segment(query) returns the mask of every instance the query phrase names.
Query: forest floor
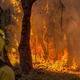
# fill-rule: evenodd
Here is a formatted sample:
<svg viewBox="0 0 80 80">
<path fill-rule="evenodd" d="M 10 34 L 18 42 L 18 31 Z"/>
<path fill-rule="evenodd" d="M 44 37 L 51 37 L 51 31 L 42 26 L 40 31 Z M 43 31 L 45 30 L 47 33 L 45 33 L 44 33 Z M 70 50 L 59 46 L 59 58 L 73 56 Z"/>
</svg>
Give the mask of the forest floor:
<svg viewBox="0 0 80 80">
<path fill-rule="evenodd" d="M 15 71 L 15 74 L 17 74 L 16 78 L 18 79 L 16 80 L 80 80 L 80 76 L 79 78 L 78 76 L 74 74 L 64 73 L 66 72 L 62 73 L 56 72 L 58 73 L 54 72 L 47 71 L 40 69 L 35 69 L 31 71 L 30 72 L 30 73 L 26 75 L 24 75 L 20 74 L 20 71 L 18 70 Z"/>
</svg>

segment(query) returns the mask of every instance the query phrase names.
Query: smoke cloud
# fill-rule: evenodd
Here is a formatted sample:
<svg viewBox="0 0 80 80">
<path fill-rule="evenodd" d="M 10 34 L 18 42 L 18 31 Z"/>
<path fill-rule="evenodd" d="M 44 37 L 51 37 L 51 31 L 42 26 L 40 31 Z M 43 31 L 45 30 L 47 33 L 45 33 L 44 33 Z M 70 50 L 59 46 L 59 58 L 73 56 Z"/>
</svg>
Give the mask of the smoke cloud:
<svg viewBox="0 0 80 80">
<path fill-rule="evenodd" d="M 0 0 L 1 2 L 0 6 L 1 6 L 3 10 L 5 10 L 11 6 L 9 5 L 11 5 L 9 0 Z"/>
</svg>

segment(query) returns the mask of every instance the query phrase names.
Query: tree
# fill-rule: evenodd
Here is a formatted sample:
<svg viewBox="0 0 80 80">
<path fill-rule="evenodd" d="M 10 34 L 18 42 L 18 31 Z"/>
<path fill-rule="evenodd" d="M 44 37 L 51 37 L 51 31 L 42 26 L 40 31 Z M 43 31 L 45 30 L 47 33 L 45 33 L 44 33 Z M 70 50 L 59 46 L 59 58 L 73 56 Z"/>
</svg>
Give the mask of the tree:
<svg viewBox="0 0 80 80">
<path fill-rule="evenodd" d="M 24 14 L 24 17 L 22 22 L 23 22 L 22 26 L 21 39 L 19 47 L 20 59 L 20 67 L 23 73 L 25 74 L 29 72 L 32 68 L 32 63 L 31 54 L 29 41 L 30 39 L 30 31 L 31 27 L 30 22 L 31 10 L 33 3 L 37 0 L 21 0 L 23 10 Z"/>
<path fill-rule="evenodd" d="M 9 1 L 10 0 L 4 0 L 6 1 L 2 0 L 4 1 L 0 1 L 0 29 L 2 29 L 5 33 L 6 38 L 5 42 L 7 45 L 7 36 L 5 28 L 5 26 L 9 25 L 10 23 L 11 18 L 10 13 L 11 12 L 9 6 L 10 8 Z M 9 65 L 12 67 L 13 67 L 11 63 L 10 62 L 9 58 L 8 57 L 6 48 L 4 46 L 3 50 L 4 54 L 4 58 L 5 60 L 8 64 Z M 7 3 L 6 4 L 6 2 L 7 2 Z"/>
</svg>

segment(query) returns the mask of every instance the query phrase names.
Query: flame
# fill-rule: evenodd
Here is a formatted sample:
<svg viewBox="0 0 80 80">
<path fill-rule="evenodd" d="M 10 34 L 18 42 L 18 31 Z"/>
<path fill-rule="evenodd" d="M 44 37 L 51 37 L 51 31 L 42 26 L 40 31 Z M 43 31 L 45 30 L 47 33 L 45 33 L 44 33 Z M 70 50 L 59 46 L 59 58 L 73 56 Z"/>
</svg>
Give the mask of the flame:
<svg viewBox="0 0 80 80">
<path fill-rule="evenodd" d="M 76 70 L 78 66 L 75 61 L 76 60 L 73 60 L 73 64 L 74 65 L 70 66 L 67 65 L 69 53 L 68 54 L 68 49 L 66 48 L 64 48 L 64 54 L 60 53 L 58 54 L 56 62 L 54 59 L 56 56 L 55 48 L 51 46 L 53 46 L 53 38 L 50 38 L 48 43 L 48 47 L 47 48 L 47 42 L 45 42 L 45 36 L 47 32 L 47 29 L 45 25 L 45 21 L 43 19 L 43 29 L 44 27 L 43 41 L 46 47 L 46 50 L 48 48 L 49 50 L 49 55 L 47 59 L 45 61 L 44 56 L 45 55 L 41 45 L 40 44 L 39 42 L 38 44 L 38 38 L 37 34 L 33 37 L 31 37 L 35 34 L 32 35 L 32 28 L 31 31 L 30 40 L 30 44 L 32 59 L 33 67 L 36 68 L 43 68 L 48 71 L 61 72 L 67 72 L 68 73 L 80 75 L 80 72 L 74 72 L 74 70 Z M 66 35 L 64 35 L 64 39 L 66 40 Z M 36 38 L 36 42 L 35 42 L 34 41 L 35 37 Z M 35 43 L 35 48 L 34 47 L 33 43 L 34 44 Z M 73 72 L 72 70 L 73 68 Z"/>
<path fill-rule="evenodd" d="M 64 40 L 66 40 L 66 35 L 64 35 Z"/>
<path fill-rule="evenodd" d="M 21 11 L 19 7 L 18 6 L 18 11 L 20 14 Z"/>
<path fill-rule="evenodd" d="M 15 37 L 18 35 L 14 34 L 14 38 Z"/>
<path fill-rule="evenodd" d="M 58 59 L 61 59 L 62 57 L 62 53 L 58 54 Z"/>
<path fill-rule="evenodd" d="M 14 7 L 19 5 L 19 1 L 18 3 L 17 0 L 10 0 L 10 3 L 12 3 Z"/>
<path fill-rule="evenodd" d="M 71 69 L 76 69 L 78 66 L 75 61 L 75 58 L 73 61 L 73 67 L 72 65 Z"/>
<path fill-rule="evenodd" d="M 64 67 L 66 64 L 68 60 L 68 53 L 65 48 L 64 53 L 64 54 L 61 59 L 60 59 L 55 62 L 51 59 L 48 57 L 48 59 L 46 60 L 42 57 L 44 56 L 40 57 L 38 54 L 36 57 L 37 59 L 36 60 L 38 64 L 35 65 L 35 64 L 33 64 L 34 68 L 39 68 L 37 67 L 42 65 L 48 68 L 45 70 L 54 71 L 60 71 L 64 69 Z M 32 59 L 33 63 L 35 63 L 35 56 L 36 55 L 32 54 L 32 57 L 33 61 Z M 39 65 L 39 63 L 40 63 L 40 64 Z"/>
<path fill-rule="evenodd" d="M 17 48 L 19 46 L 19 42 L 15 39 L 16 44 Z"/>
<path fill-rule="evenodd" d="M 49 49 L 49 58 L 54 59 L 56 55 L 55 53 L 55 49 Z"/>
<path fill-rule="evenodd" d="M 46 14 L 50 13 L 49 12 L 49 9 L 48 0 L 46 4 L 46 8 L 45 11 L 46 9 Z"/>
<path fill-rule="evenodd" d="M 45 36 L 47 32 L 47 29 L 45 25 L 45 21 L 43 19 L 43 24 L 44 32 L 43 37 L 43 41 L 46 46 L 46 50 L 47 48 L 47 43 L 45 41 Z"/>
<path fill-rule="evenodd" d="M 10 54 L 9 52 L 8 56 L 12 65 L 15 66 L 16 62 L 17 64 L 20 63 L 19 60 L 19 56 L 15 54 Z"/>
<path fill-rule="evenodd" d="M 11 50 L 12 53 L 16 52 L 16 50 L 17 49 L 13 48 Z"/>
<path fill-rule="evenodd" d="M 13 48 L 12 46 L 11 53 L 8 53 L 8 56 L 12 65 L 15 66 L 15 64 L 19 64 L 20 63 L 19 60 L 19 52 L 17 51 L 18 49 L 19 43 L 16 39 L 17 35 L 15 33 L 14 36 L 15 40 L 14 38 L 16 44 L 16 48 Z"/>
<path fill-rule="evenodd" d="M 54 43 L 53 45 L 53 39 L 51 36 L 49 39 L 47 35 L 47 37 L 45 36 L 47 32 L 47 28 L 46 27 L 44 19 L 43 21 L 43 26 L 44 30 L 43 33 L 44 31 L 43 36 L 43 41 L 46 48 L 47 50 L 48 48 L 49 53 L 48 57 L 45 61 L 44 57 L 45 53 L 44 55 L 44 51 L 40 43 L 39 43 L 37 34 L 35 34 L 33 33 L 33 29 L 31 29 L 30 38 L 30 46 L 31 50 L 32 62 L 33 67 L 38 69 L 41 68 L 46 68 L 44 69 L 48 71 L 61 72 L 65 72 L 75 74 L 80 75 L 80 72 L 77 72 L 71 71 L 71 69 L 76 70 L 78 66 L 75 61 L 74 59 L 73 61 L 73 65 L 68 67 L 67 63 L 69 55 L 68 50 L 67 48 L 64 48 L 64 53 L 58 53 L 58 56 L 56 54 L 55 48 L 53 47 Z M 19 44 L 19 41 L 16 39 L 17 35 L 18 34 L 14 34 L 14 39 L 16 47 L 17 48 L 12 48 L 11 51 L 12 52 L 8 54 L 8 56 L 12 64 L 15 65 L 17 63 L 19 64 L 20 63 L 19 60 L 19 53 L 17 52 Z M 20 13 L 21 13 L 21 11 L 19 7 L 19 3 L 15 0 L 10 0 L 10 1 L 13 5 L 14 7 L 17 6 L 17 12 Z M 45 10 L 47 11 L 46 14 L 49 13 L 49 6 L 47 1 L 46 5 L 46 9 Z M 18 23 L 19 20 L 16 18 L 18 17 L 12 16 L 14 20 L 15 19 Z M 30 18 L 31 24 L 32 26 L 32 20 L 33 14 Z M 48 44 L 45 40 L 46 37 L 49 41 Z M 54 58 L 57 56 L 57 60 L 55 62 Z M 66 35 L 63 36 L 66 41 Z M 57 31 L 60 35 L 60 32 L 55 29 L 55 31 Z M 73 21 L 71 22 L 74 22 L 77 27 L 77 24 Z M 55 20 L 52 21 L 55 22 Z"/>
</svg>

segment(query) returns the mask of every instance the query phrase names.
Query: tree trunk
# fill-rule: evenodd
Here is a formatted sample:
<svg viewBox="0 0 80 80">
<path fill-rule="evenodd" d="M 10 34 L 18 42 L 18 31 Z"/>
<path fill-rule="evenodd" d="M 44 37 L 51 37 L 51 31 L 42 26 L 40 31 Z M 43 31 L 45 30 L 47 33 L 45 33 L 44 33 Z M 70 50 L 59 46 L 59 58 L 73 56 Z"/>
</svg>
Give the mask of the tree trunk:
<svg viewBox="0 0 80 80">
<path fill-rule="evenodd" d="M 20 59 L 20 67 L 23 73 L 25 74 L 29 72 L 32 68 L 32 60 L 31 56 L 30 43 L 29 45 L 30 41 L 29 43 L 30 39 L 30 27 L 31 29 L 30 20 L 31 12 L 32 4 L 37 0 L 21 0 L 22 6 L 24 13 L 23 23 L 22 26 L 21 39 L 19 47 Z"/>
</svg>

